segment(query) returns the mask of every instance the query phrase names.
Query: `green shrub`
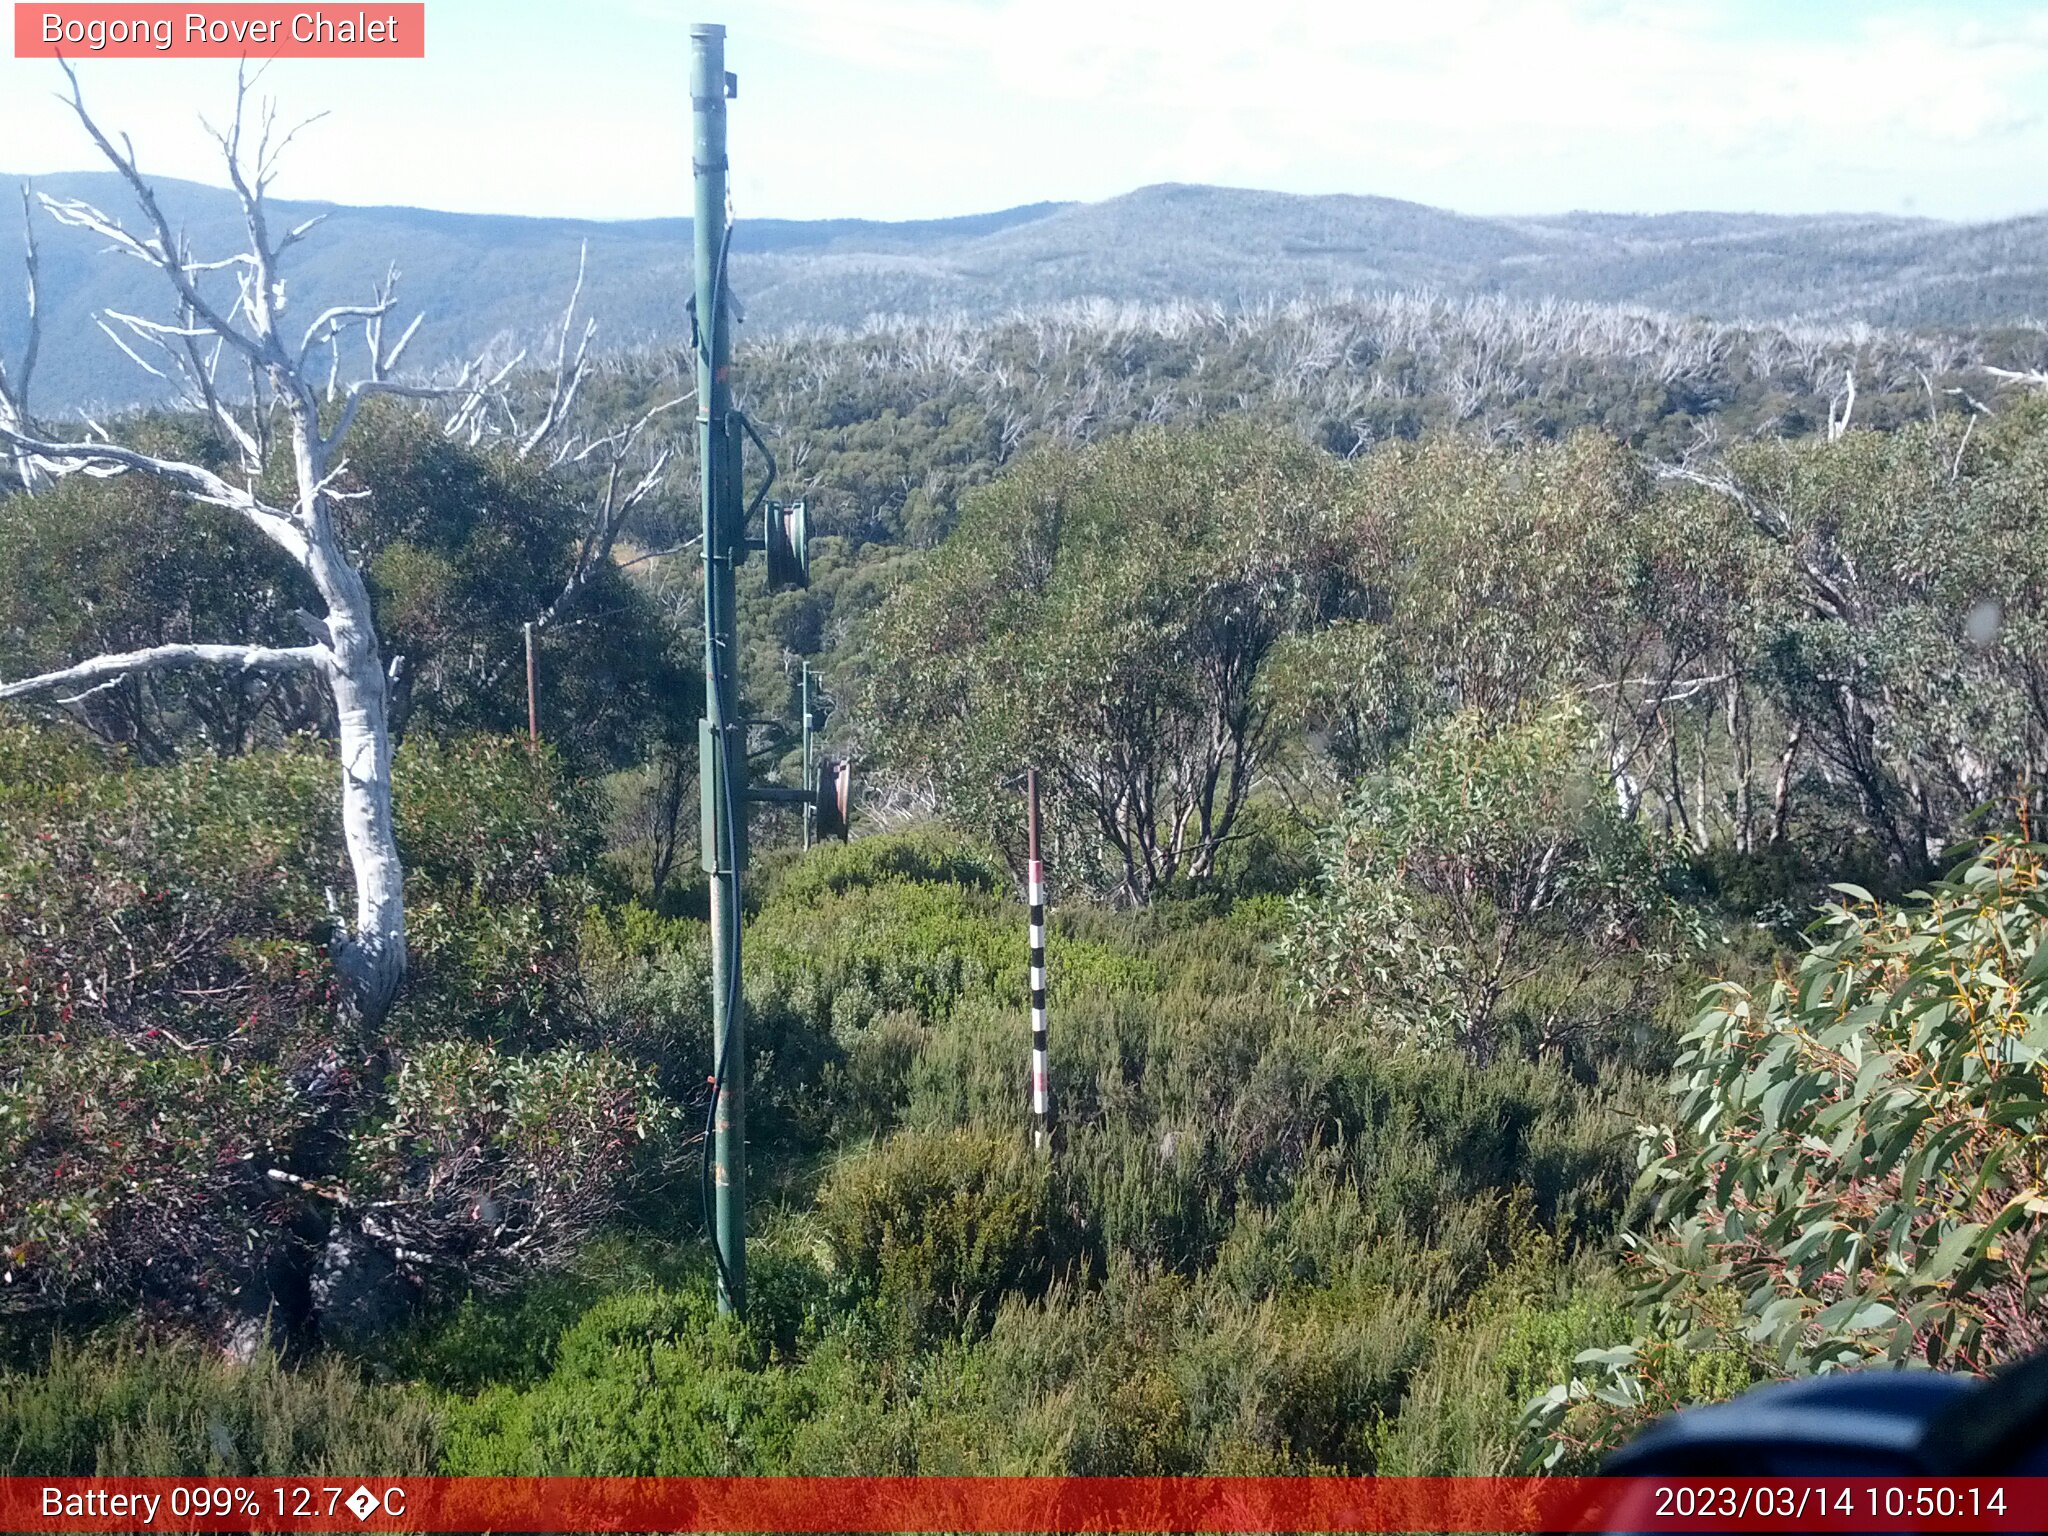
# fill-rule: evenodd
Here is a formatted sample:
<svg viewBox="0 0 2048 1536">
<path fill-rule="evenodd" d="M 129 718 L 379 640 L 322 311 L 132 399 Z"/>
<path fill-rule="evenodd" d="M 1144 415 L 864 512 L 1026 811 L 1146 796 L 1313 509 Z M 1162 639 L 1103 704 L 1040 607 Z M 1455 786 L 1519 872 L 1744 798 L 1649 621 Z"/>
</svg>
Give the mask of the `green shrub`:
<svg viewBox="0 0 2048 1536">
<path fill-rule="evenodd" d="M 326 923 L 320 883 L 334 875 L 318 832 L 332 770 L 303 748 L 228 761 L 203 756 L 156 769 L 127 768 L 76 748 L 55 732 L 0 726 L 0 1025 L 0 1312 L 141 1298 L 216 1314 L 245 1278 L 252 1240 L 279 1222 L 279 1194 L 263 1180 L 263 1165 L 289 1148 L 322 1108 L 306 1082 L 332 1054 L 333 972 L 319 941 Z"/>
<path fill-rule="evenodd" d="M 412 737 L 401 748 L 394 769 L 394 812 L 400 851 L 406 866 L 410 973 L 390 1028 L 401 1036 L 469 1030 L 492 1038 L 534 1040 L 574 1031 L 578 920 L 595 895 L 587 874 L 597 858 L 600 822 L 589 788 L 568 776 L 554 757 L 507 738 L 470 738 L 453 744 Z"/>
<path fill-rule="evenodd" d="M 1985 1369 L 2048 1344 L 2040 1307 L 2048 1282 L 2048 1174 L 2043 1162 L 2048 1060 L 2048 849 L 1996 838 L 1947 880 L 1893 907 L 1849 886 L 1798 971 L 1759 996 L 1731 983 L 1710 995 L 1687 1038 L 1672 1089 L 1677 1125 L 1646 1134 L 1644 1181 L 1660 1191 L 1657 1221 L 1634 1245 L 1646 1301 L 1677 1337 L 1720 1333 L 1705 1302 L 1730 1289 L 1742 1302 L 1731 1332 L 1778 1371 L 1804 1371 L 1877 1359 Z"/>
<path fill-rule="evenodd" d="M 531 1386 L 550 1370 L 560 1335 L 588 1310 L 601 1293 L 599 1281 L 575 1267 L 533 1278 L 504 1295 L 472 1291 L 421 1318 L 409 1330 L 384 1342 L 378 1354 L 400 1375 L 445 1393 L 471 1397 L 490 1385 Z"/>
<path fill-rule="evenodd" d="M 422 1475 L 436 1470 L 436 1417 L 423 1395 L 407 1388 L 366 1383 L 350 1365 L 331 1358 L 288 1369 L 266 1352 L 241 1365 L 201 1345 L 144 1340 L 117 1334 L 79 1345 L 59 1342 L 36 1371 L 0 1372 L 0 1474 L 15 1476 L 209 1476 Z"/>
<path fill-rule="evenodd" d="M 338 880 L 337 853 L 323 838 L 333 771 L 307 743 L 262 756 L 228 760 L 201 757 L 160 769 L 136 769 L 88 754 L 54 731 L 0 724 L 0 891 L 0 964 L 12 982 L 0 1004 L 11 1031 L 136 1039 L 153 1027 L 192 1041 L 233 1035 L 269 1056 L 288 1051 L 332 996 L 331 972 L 319 947 L 328 924 L 323 889 Z"/>
<path fill-rule="evenodd" d="M 408 1053 L 391 1088 L 388 1114 L 353 1142 L 352 1208 L 375 1214 L 374 1235 L 400 1249 L 459 1267 L 468 1284 L 502 1284 L 510 1275 L 563 1263 L 613 1218 L 636 1172 L 665 1162 L 678 1116 L 645 1072 L 609 1053 L 564 1048 L 522 1057 L 470 1041 L 441 1041 Z"/>
<path fill-rule="evenodd" d="M 1048 1169 L 1019 1136 L 1004 1137 L 963 1130 L 949 1133 L 901 1132 L 838 1164 L 818 1196 L 818 1214 L 842 1272 L 860 1295 L 900 1323 L 913 1339 L 940 1322 L 955 1331 L 984 1324 L 1005 1292 L 1041 1290 L 1052 1278 L 1057 1258 Z"/>
<path fill-rule="evenodd" d="M 838 1136 L 843 1145 L 865 1134 L 883 1134 L 895 1126 L 908 1099 L 911 1072 L 932 1033 L 914 1013 L 896 1012 L 882 1015 L 853 1041 L 839 1062 L 827 1068 L 826 1093 L 840 1108 Z"/>
<path fill-rule="evenodd" d="M 382 1040 L 339 1049 L 327 890 L 347 888 L 334 830 L 335 770 L 325 748 L 306 740 L 229 759 L 197 755 L 146 768 L 84 752 L 57 732 L 5 725 L 0 737 L 0 1111 L 0 1312 L 136 1302 L 218 1325 L 231 1312 L 260 1316 L 272 1279 L 305 1257 L 337 1212 L 375 1236 L 363 1200 L 396 1200 L 380 1241 L 444 1265 L 510 1251 L 552 1261 L 615 1205 L 641 1131 L 656 1120 L 631 1063 L 577 1054 L 591 1032 L 577 983 L 575 933 L 596 840 L 587 805 L 550 757 L 505 742 L 409 743 L 399 753 L 396 810 L 412 919 L 412 978 Z M 456 1220 L 458 1207 L 484 1200 L 504 1221 Z"/>
<path fill-rule="evenodd" d="M 128 1299 L 218 1313 L 252 1277 L 248 1255 L 269 1238 L 282 1204 L 264 1172 L 312 1121 L 315 1107 L 273 1066 L 209 1053 L 152 1055 L 124 1041 L 45 1042 L 0 1036 L 0 1288 L 0 1314 L 49 1312 L 70 1303 Z"/>
<path fill-rule="evenodd" d="M 1517 1472 L 1556 1443 L 1539 1436 L 1528 1421 L 1530 1405 L 1573 1371 L 1575 1358 L 1629 1328 L 1630 1311 L 1622 1282 L 1605 1260 L 1562 1266 L 1540 1241 L 1479 1291 L 1465 1308 L 1429 1330 L 1427 1357 L 1410 1380 L 1397 1411 L 1376 1425 L 1371 1438 L 1376 1470 L 1390 1476 L 1500 1476 Z M 1592 1470 L 1583 1456 L 1560 1461 L 1559 1470 Z"/>
<path fill-rule="evenodd" d="M 876 1129 L 892 1121 L 900 1110 L 891 1085 L 905 1073 L 906 1030 L 941 1020 L 965 1001 L 1000 996 L 1023 999 L 1027 964 L 1021 918 L 1013 925 L 1000 917 L 1006 902 L 986 892 L 901 879 L 850 880 L 807 903 L 770 899 L 748 925 L 742 949 L 751 1054 L 764 1142 L 798 1152 L 815 1152 L 846 1133 Z"/>
<path fill-rule="evenodd" d="M 671 1294 L 626 1294 L 602 1303 L 562 1338 L 552 1374 L 532 1389 L 494 1388 L 448 1410 L 443 1467 L 451 1475 L 626 1476 L 755 1475 L 788 1466 L 791 1439 L 814 1405 L 801 1381 L 786 1371 L 750 1369 L 734 1352 L 733 1330 L 717 1321 L 706 1296 L 694 1304 Z"/>
<path fill-rule="evenodd" d="M 589 1012 L 591 1032 L 611 1047 L 653 1068 L 668 1096 L 686 1103 L 703 1095 L 712 1052 L 711 1007 L 711 962 L 708 926 L 702 922 L 666 918 L 635 902 L 616 907 L 595 907 L 585 913 L 579 936 L 580 1003 Z"/>
<path fill-rule="evenodd" d="M 1647 1229 L 1628 1235 L 1638 1310 L 1634 1341 L 1587 1349 L 1530 1413 L 1549 1465 L 1583 1465 L 1651 1419 L 1683 1404 L 1733 1395 L 1761 1378 L 1870 1363 L 1920 1363 L 1983 1370 L 2042 1347 L 2039 1303 L 2048 1286 L 2048 1212 L 2041 1158 L 2048 1034 L 2039 1022 L 2048 999 L 2048 849 L 1994 837 L 1949 879 L 1892 906 L 1848 885 L 1798 969 L 1758 994 L 1731 981 L 1710 990 L 1686 1039 L 1670 1089 L 1677 1124 L 1644 1128 L 1642 1185 L 1657 1196 Z"/>
<path fill-rule="evenodd" d="M 889 768 L 933 785 L 949 821 L 992 843 L 1015 848 L 1019 805 L 1010 781 L 1021 763 L 1038 765 L 1043 845 L 1064 888 L 1099 890 L 1140 906 L 1182 881 L 1202 884 L 1277 736 L 1259 677 L 1279 640 L 1341 613 L 1362 597 L 1344 554 L 1355 544 L 1342 468 L 1335 458 L 1241 418 L 1191 431 L 1148 425 L 1083 446 L 1049 446 L 1022 456 L 972 502 L 964 523 L 875 613 L 862 707 Z"/>
<path fill-rule="evenodd" d="M 878 885 L 907 883 L 956 887 L 973 892 L 1001 894 L 1013 889 L 1013 882 L 990 861 L 968 850 L 956 840 L 932 830 L 867 837 L 845 844 L 824 843 L 779 866 L 765 860 L 758 887 L 761 901 L 794 907 L 815 903 L 825 897 Z"/>
<path fill-rule="evenodd" d="M 1561 1380 L 1529 1404 L 1525 1416 L 1522 1455 L 1525 1468 L 1585 1473 L 1595 1470 L 1603 1457 L 1657 1420 L 1683 1407 L 1733 1398 L 1772 1374 L 1737 1333 L 1742 1298 L 1727 1288 L 1700 1298 L 1697 1317 L 1708 1326 L 1679 1335 L 1656 1323 L 1629 1344 L 1588 1347 L 1574 1355 Z"/>
<path fill-rule="evenodd" d="M 854 886 L 802 905 L 767 903 L 746 931 L 744 948 L 750 994 L 792 1010 L 845 1044 L 882 1013 L 904 1011 L 929 1019 L 941 1019 L 962 997 L 982 995 L 1022 996 L 1027 961 L 1021 923 L 1002 920 L 999 901 L 954 887 L 900 882 Z"/>
<path fill-rule="evenodd" d="M 1255 803 L 1247 805 L 1239 815 L 1232 841 L 1223 845 L 1216 859 L 1212 884 L 1233 901 L 1290 896 L 1305 887 L 1316 875 L 1315 841 L 1312 830 L 1300 816 L 1282 805 Z"/>
<path fill-rule="evenodd" d="M 1013 1299 L 1003 1307 L 980 1353 L 996 1400 L 1025 1404 L 1043 1423 L 1020 1422 L 1011 1436 L 1056 1458 L 1049 1470 L 1078 1474 L 1372 1470 L 1368 1436 L 1378 1416 L 1391 1410 L 1426 1341 L 1427 1308 L 1399 1291 L 1369 1289 L 1247 1301 L 1215 1285 L 1178 1276 L 1148 1277 L 1120 1261 L 1099 1289 L 1058 1288 L 1039 1304 Z"/>
<path fill-rule="evenodd" d="M 1619 1217 L 1631 1176 L 1629 1122 L 1557 1065 L 1506 1060 L 1481 1069 L 1444 1055 L 1389 1056 L 1371 1031 L 1292 1011 L 1259 975 L 1234 992 L 1212 987 L 1212 972 L 1198 962 L 1178 976 L 1169 957 L 1170 990 L 1074 996 L 1053 1017 L 1053 1090 L 1063 1149 L 1055 1164 L 1061 1203 L 1080 1213 L 1084 1251 L 1192 1273 L 1215 1263 L 1219 1246 L 1246 1209 L 1284 1207 L 1301 1191 L 1351 1184 L 1378 1242 L 1403 1233 L 1435 1251 L 1456 1252 L 1460 1272 L 1482 1273 L 1506 1236 L 1497 1202 L 1527 1189 L 1528 1216 L 1577 1237 L 1605 1236 Z M 926 1038 L 912 1065 L 903 1124 L 932 1133 L 961 1126 L 1022 1131 L 1029 1121 L 1023 1071 L 1026 1023 L 1020 1009 L 978 1002 L 961 1006 Z M 1636 1093 L 1638 1080 L 1617 1072 L 1611 1093 Z M 1199 930 L 1227 945 L 1228 925 L 1210 921 Z"/>
<path fill-rule="evenodd" d="M 1616 812 L 1602 774 L 1589 763 L 1591 731 L 1583 710 L 1567 703 L 1502 726 L 1469 709 L 1437 727 L 1356 793 L 1326 839 L 1319 892 L 1300 899 L 1285 956 L 1307 996 L 1320 1007 L 1358 1015 L 1391 1044 L 1458 1048 L 1482 1064 L 1519 1039 L 1535 1049 L 1556 1050 L 1603 1023 L 1639 1010 L 1645 984 L 1695 937 L 1685 910 L 1667 889 L 1676 877 L 1642 829 Z M 1616 988 L 1606 1007 L 1588 1017 L 1581 1002 L 1596 977 Z"/>
</svg>

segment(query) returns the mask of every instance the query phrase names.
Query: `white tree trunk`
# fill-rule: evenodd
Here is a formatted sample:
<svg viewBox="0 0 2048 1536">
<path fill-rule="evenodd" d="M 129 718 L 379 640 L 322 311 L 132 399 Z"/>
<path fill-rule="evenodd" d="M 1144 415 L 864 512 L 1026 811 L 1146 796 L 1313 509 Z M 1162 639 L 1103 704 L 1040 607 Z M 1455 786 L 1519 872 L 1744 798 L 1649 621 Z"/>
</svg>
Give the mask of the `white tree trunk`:
<svg viewBox="0 0 2048 1536">
<path fill-rule="evenodd" d="M 305 571 L 324 602 L 325 616 L 299 615 L 316 643 L 293 651 L 253 646 L 187 645 L 101 658 L 0 687 L 4 698 L 184 665 L 228 665 L 257 670 L 291 667 L 320 672 L 335 706 L 344 840 L 356 888 L 355 918 L 336 935 L 333 950 L 351 1019 L 365 1035 L 377 1029 L 394 1001 L 408 969 L 404 881 L 394 830 L 388 675 L 375 632 L 368 585 L 337 537 L 333 514 L 344 441 L 361 403 L 378 393 L 436 400 L 451 389 L 398 383 L 390 376 L 419 322 L 386 348 L 382 327 L 395 302 L 389 279 L 373 304 L 333 307 L 315 318 L 295 348 L 279 331 L 286 296 L 278 259 L 319 221 L 311 220 L 273 237 L 265 201 L 276 155 L 292 136 L 276 137 L 266 108 L 253 167 L 242 156 L 246 79 L 238 82 L 235 117 L 227 133 L 216 135 L 245 216 L 249 250 L 222 263 L 197 260 L 169 223 L 125 142 L 117 148 L 86 112 L 75 74 L 65 64 L 73 110 L 133 194 L 149 228 L 140 236 L 82 200 L 43 198 L 44 206 L 59 222 L 88 230 L 167 278 L 180 306 L 177 324 L 108 312 L 138 343 L 157 347 L 183 378 L 189 406 L 205 414 L 239 452 L 241 485 L 200 464 L 159 459 L 107 441 L 57 442 L 27 429 L 22 387 L 33 353 L 7 388 L 0 433 L 31 486 L 38 476 L 143 472 L 169 481 L 194 500 L 239 513 Z M 330 431 L 322 431 L 322 400 L 308 373 L 314 351 L 359 324 L 370 347 L 370 373 L 349 386 Z M 271 422 L 280 413 L 290 424 L 295 487 L 291 506 L 270 505 L 258 493 L 270 458 Z M 251 397 L 239 403 L 215 387 L 214 367 L 223 350 L 247 364 Z M 240 298 L 224 313 L 198 285 L 203 274 L 225 268 L 237 273 Z M 202 338 L 219 343 L 209 358 L 197 343 Z M 452 391 L 470 387 L 467 369 Z"/>
<path fill-rule="evenodd" d="M 404 978 L 407 960 L 403 879 L 393 820 L 391 733 L 388 724 L 388 681 L 372 624 L 368 593 L 357 570 L 318 540 L 309 566 L 326 601 L 332 663 L 328 675 L 337 724 L 342 828 L 356 887 L 356 914 L 351 930 L 336 947 L 336 961 L 350 990 L 352 1008 L 361 1024 L 374 1028 L 385 1016 Z"/>
</svg>

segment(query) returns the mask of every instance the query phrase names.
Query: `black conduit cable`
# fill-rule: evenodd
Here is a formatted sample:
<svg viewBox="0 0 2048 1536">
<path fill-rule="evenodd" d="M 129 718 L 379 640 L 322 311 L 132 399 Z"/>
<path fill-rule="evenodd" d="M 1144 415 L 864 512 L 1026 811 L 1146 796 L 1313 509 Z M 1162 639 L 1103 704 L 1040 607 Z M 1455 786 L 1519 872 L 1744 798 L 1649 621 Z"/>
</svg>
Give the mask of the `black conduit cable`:
<svg viewBox="0 0 2048 1536">
<path fill-rule="evenodd" d="M 724 1036 L 716 1041 L 714 1069 L 704 1123 L 701 1171 L 701 1198 L 702 1216 L 723 1292 L 730 1299 L 734 1298 L 732 1273 L 719 1235 L 714 1204 L 714 1176 L 716 1117 L 725 1088 L 728 1066 L 727 1047 L 733 1019 L 740 1002 L 741 927 L 740 916 L 740 885 L 736 828 L 737 803 L 733 791 L 733 774 L 728 770 L 720 774 L 724 804 L 724 852 L 732 877 L 732 899 L 728 916 L 730 940 Z M 727 743 L 721 738 L 718 751 L 725 753 Z"/>
<path fill-rule="evenodd" d="M 714 1198 L 714 1174 L 716 1121 L 728 1074 L 727 1043 L 740 1001 L 740 879 L 733 776 L 728 763 L 720 775 L 724 814 L 724 856 L 732 879 L 732 900 L 729 905 L 729 959 L 726 994 L 726 1034 L 715 1040 L 714 1069 L 704 1122 L 700 1188 L 702 1217 L 724 1295 L 735 1301 L 732 1272 L 718 1232 Z M 718 305 L 723 303 L 733 222 L 729 216 L 722 237 L 712 291 L 712 316 L 695 317 L 699 355 L 707 369 L 715 364 L 710 352 Z M 726 660 L 718 643 L 706 647 L 711 661 L 711 684 L 722 705 L 725 696 Z M 726 725 L 722 718 L 712 768 L 730 757 Z M 710 463 L 700 464 L 700 474 L 709 477 Z M 708 543 L 705 556 L 712 557 Z"/>
<path fill-rule="evenodd" d="M 733 411 L 734 415 L 745 433 L 754 443 L 767 461 L 766 475 L 762 484 L 749 504 L 744 519 L 747 526 L 752 526 L 776 478 L 777 466 L 772 450 L 743 412 Z"/>
</svg>

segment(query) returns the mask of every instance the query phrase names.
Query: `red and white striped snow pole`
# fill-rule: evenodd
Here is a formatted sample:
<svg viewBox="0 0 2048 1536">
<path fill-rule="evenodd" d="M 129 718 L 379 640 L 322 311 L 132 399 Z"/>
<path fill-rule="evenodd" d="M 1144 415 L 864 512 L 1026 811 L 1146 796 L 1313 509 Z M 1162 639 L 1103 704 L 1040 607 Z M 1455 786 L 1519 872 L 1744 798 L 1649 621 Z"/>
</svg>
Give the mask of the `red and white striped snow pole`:
<svg viewBox="0 0 2048 1536">
<path fill-rule="evenodd" d="M 1035 1147 L 1045 1148 L 1050 1131 L 1045 942 L 1045 899 L 1039 835 L 1039 800 L 1035 769 L 1027 769 L 1028 881 L 1031 1027 L 1031 1101 Z"/>
</svg>

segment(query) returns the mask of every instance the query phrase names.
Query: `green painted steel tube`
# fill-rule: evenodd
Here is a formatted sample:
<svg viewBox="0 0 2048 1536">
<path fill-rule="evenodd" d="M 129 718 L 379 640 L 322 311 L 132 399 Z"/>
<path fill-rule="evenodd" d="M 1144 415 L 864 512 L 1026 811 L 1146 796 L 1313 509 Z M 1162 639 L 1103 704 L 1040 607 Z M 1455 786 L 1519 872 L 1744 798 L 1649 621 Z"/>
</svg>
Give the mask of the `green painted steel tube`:
<svg viewBox="0 0 2048 1536">
<path fill-rule="evenodd" d="M 703 824 L 715 835 L 704 860 L 711 869 L 712 980 L 715 1089 L 713 1167 L 715 1238 L 720 1258 L 720 1308 L 743 1313 L 746 1295 L 745 1030 L 737 976 L 740 913 L 739 882 L 745 847 L 731 812 L 745 813 L 745 753 L 732 751 L 732 738 L 739 725 L 734 579 L 740 539 L 730 405 L 728 305 L 720 286 L 725 261 L 727 184 L 724 27 L 698 23 L 691 28 L 691 93 L 693 114 L 694 254 L 698 418 L 704 574 L 706 721 L 705 745 L 718 761 L 700 765 L 700 782 L 714 798 Z"/>
</svg>

